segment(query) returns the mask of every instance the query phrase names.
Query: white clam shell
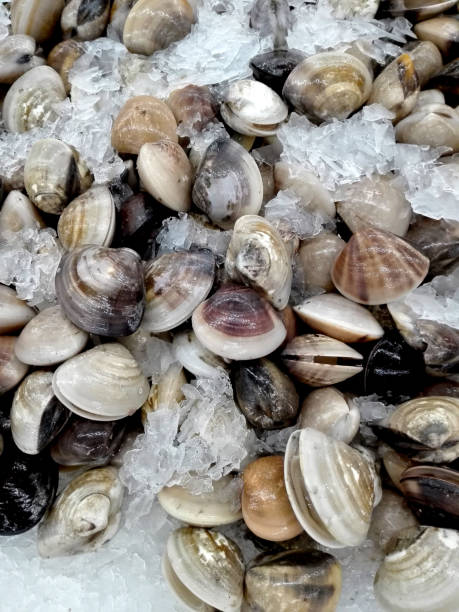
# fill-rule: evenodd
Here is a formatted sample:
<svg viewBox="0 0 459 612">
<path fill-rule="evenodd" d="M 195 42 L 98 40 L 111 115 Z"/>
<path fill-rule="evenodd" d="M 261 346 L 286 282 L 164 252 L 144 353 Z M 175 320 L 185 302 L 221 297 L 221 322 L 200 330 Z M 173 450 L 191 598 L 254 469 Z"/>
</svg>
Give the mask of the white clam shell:
<svg viewBox="0 0 459 612">
<path fill-rule="evenodd" d="M 18 298 L 15 290 L 4 285 L 0 285 L 0 333 L 4 334 L 23 328 L 35 315 L 35 311 L 22 300 Z"/>
<path fill-rule="evenodd" d="M 218 367 L 226 369 L 226 363 L 217 355 L 213 353 L 201 344 L 192 330 L 180 332 L 174 336 L 173 347 L 176 357 L 179 360 L 183 367 L 197 377 L 215 377 L 219 375 Z"/>
<path fill-rule="evenodd" d="M 5 393 L 17 385 L 27 373 L 29 366 L 18 359 L 15 354 L 15 346 L 17 342 L 17 338 L 13 336 L 0 336 L 0 395 Z"/>
<path fill-rule="evenodd" d="M 10 241 L 14 240 L 14 233 L 29 228 L 43 228 L 45 224 L 40 216 L 38 210 L 31 202 L 27 196 L 16 190 L 12 190 L 7 196 L 0 210 L 0 239 Z"/>
<path fill-rule="evenodd" d="M 395 133 L 397 142 L 435 147 L 446 146 L 448 149 L 447 154 L 459 152 L 459 117 L 453 108 L 447 105 L 434 103 L 422 105 L 418 110 L 413 110 L 413 112 L 398 123 L 395 129 Z"/>
<path fill-rule="evenodd" d="M 8 36 L 0 42 L 0 83 L 11 83 L 27 71 L 35 67 L 45 63 L 44 58 L 35 56 L 36 44 L 35 40 L 30 36 L 18 34 Z"/>
<path fill-rule="evenodd" d="M 141 410 L 142 423 L 145 425 L 149 413 L 161 407 L 173 410 L 177 407 L 178 402 L 184 399 L 182 388 L 187 382 L 182 366 L 178 363 L 174 361 L 165 372 L 161 374 L 158 381 L 153 383 L 150 390 L 149 395 Z"/>
</svg>

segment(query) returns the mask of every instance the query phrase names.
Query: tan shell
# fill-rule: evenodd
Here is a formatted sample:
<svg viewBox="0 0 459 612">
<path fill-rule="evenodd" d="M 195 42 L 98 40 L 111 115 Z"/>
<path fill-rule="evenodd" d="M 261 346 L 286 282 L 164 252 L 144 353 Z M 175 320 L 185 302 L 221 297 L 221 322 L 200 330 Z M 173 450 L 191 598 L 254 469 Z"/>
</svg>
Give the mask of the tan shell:
<svg viewBox="0 0 459 612">
<path fill-rule="evenodd" d="M 337 257 L 332 270 L 332 279 L 338 290 L 346 297 L 356 302 L 364 304 L 384 304 L 399 299 L 417 287 L 425 277 L 429 268 L 429 260 L 409 244 L 397 236 L 374 228 L 368 228 L 355 233 Z"/>
<path fill-rule="evenodd" d="M 445 146 L 449 149 L 447 153 L 455 153 L 459 152 L 459 114 L 451 107 L 444 104 L 431 104 L 422 106 L 419 110 L 413 112 L 397 124 L 395 133 L 397 142 L 437 147 Z"/>
<path fill-rule="evenodd" d="M 442 16 L 424 21 L 415 25 L 414 32 L 419 39 L 425 41 L 430 41 L 436 45 L 445 57 L 454 56 L 450 59 L 454 59 L 457 49 L 457 45 L 459 41 L 459 22 L 452 16 Z"/>
<path fill-rule="evenodd" d="M 67 94 L 70 94 L 71 86 L 69 79 L 69 73 L 75 62 L 78 58 L 82 56 L 84 52 L 84 48 L 83 44 L 73 39 L 70 39 L 59 42 L 50 52 L 47 59 L 48 65 L 56 71 L 60 76 L 63 82 Z"/>
<path fill-rule="evenodd" d="M 37 209 L 31 202 L 27 196 L 16 190 L 12 190 L 7 196 L 0 210 L 0 239 L 10 241 L 15 239 L 11 234 L 28 228 L 43 228 L 45 225 Z"/>
<path fill-rule="evenodd" d="M 65 4 L 65 0 L 14 0 L 11 4 L 11 23 L 13 34 L 26 34 L 32 37 L 39 43 L 44 42 L 50 38 L 59 20 L 60 16 Z"/>
<path fill-rule="evenodd" d="M 423 88 L 430 80 L 434 76 L 442 69 L 443 65 L 441 54 L 438 48 L 433 42 L 427 41 L 415 41 L 406 46 L 406 49 L 410 56 L 414 64 L 414 67 L 419 80 L 420 87 Z"/>
<path fill-rule="evenodd" d="M 137 96 L 128 100 L 121 109 L 112 126 L 111 142 L 114 149 L 120 153 L 138 154 L 142 145 L 146 143 L 164 140 L 179 141 L 176 132 L 177 125 L 174 117 L 168 106 L 160 100 L 151 96 Z"/>
<path fill-rule="evenodd" d="M 299 257 L 306 285 L 323 289 L 326 291 L 330 291 L 334 289 L 334 285 L 331 275 L 331 271 L 335 260 L 337 256 L 346 244 L 340 237 L 332 233 L 325 232 L 308 240 L 302 242 L 299 252 Z"/>
<path fill-rule="evenodd" d="M 324 293 L 307 299 L 293 308 L 296 314 L 312 328 L 326 335 L 344 342 L 364 342 L 376 340 L 383 336 L 384 330 L 370 312 L 363 307 L 337 294 L 331 293 Z"/>
<path fill-rule="evenodd" d="M 0 334 L 6 334 L 23 328 L 35 315 L 34 310 L 26 304 L 24 300 L 19 299 L 14 289 L 0 284 Z"/>
<path fill-rule="evenodd" d="M 194 22 L 193 10 L 187 0 L 138 0 L 129 13 L 126 20 L 123 31 L 123 41 L 127 49 L 132 53 L 150 55 L 158 50 L 166 48 L 172 43 L 182 39 L 189 33 Z"/>
<path fill-rule="evenodd" d="M 45 62 L 44 58 L 40 57 L 34 55 L 36 51 L 36 41 L 31 37 L 26 35 L 19 34 L 15 35 L 9 35 L 0 42 L 0 83 L 5 84 L 13 83 L 16 79 L 29 70 L 37 66 L 43 65 Z"/>
<path fill-rule="evenodd" d="M 293 339 L 282 352 L 282 359 L 289 372 L 300 381 L 314 387 L 320 387 L 341 382 L 362 371 L 361 363 L 363 359 L 362 355 L 347 345 L 339 341 L 320 334 L 307 334 Z M 339 361 L 343 359 L 346 363 L 342 365 Z"/>
<path fill-rule="evenodd" d="M 182 88 L 172 91 L 167 101 L 168 106 L 170 107 L 178 124 L 183 122 L 197 130 L 201 130 L 207 123 L 216 117 L 216 108 L 214 104 L 210 90 L 207 86 L 199 86 L 190 84 Z"/>
<path fill-rule="evenodd" d="M 382 456 L 384 467 L 392 482 L 399 490 L 402 490 L 400 482 L 403 472 L 414 463 L 408 457 L 399 454 L 389 447 L 383 446 L 384 450 Z"/>
<path fill-rule="evenodd" d="M 285 83 L 283 90 L 283 95 L 293 106 L 297 112 L 307 115 L 314 120 L 322 121 L 334 118 L 339 119 L 345 119 L 365 103 L 371 93 L 372 75 L 367 66 L 357 58 L 347 53 L 325 52 L 311 56 L 299 63 L 290 74 Z"/>
<path fill-rule="evenodd" d="M 429 89 L 427 90 L 420 91 L 416 104 L 412 112 L 414 113 L 424 106 L 432 104 L 445 104 L 445 97 L 442 91 L 438 89 Z"/>
<path fill-rule="evenodd" d="M 174 211 L 185 212 L 191 208 L 191 193 L 194 175 L 192 166 L 181 146 L 169 140 L 161 140 L 154 143 L 145 143 L 140 149 L 137 161 L 137 169 L 144 188 L 159 202 Z"/>
<path fill-rule="evenodd" d="M 29 366 L 20 361 L 15 354 L 15 346 L 17 342 L 17 338 L 12 336 L 0 336 L 0 395 L 2 395 L 17 385 L 25 376 L 29 368 Z"/>
<path fill-rule="evenodd" d="M 141 416 L 142 422 L 145 426 L 149 413 L 154 411 L 161 407 L 166 407 L 171 410 L 176 409 L 177 404 L 184 399 L 182 388 L 187 382 L 183 369 L 180 364 L 174 362 L 169 367 L 160 377 L 158 381 L 152 384 L 148 397 L 141 409 Z"/>
</svg>

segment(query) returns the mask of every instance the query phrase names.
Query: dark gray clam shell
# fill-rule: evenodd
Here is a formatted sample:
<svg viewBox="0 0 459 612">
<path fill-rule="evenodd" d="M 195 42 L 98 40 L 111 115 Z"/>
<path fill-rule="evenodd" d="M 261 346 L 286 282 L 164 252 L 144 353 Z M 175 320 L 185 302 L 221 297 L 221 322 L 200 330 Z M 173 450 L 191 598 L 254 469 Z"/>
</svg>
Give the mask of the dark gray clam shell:
<svg viewBox="0 0 459 612">
<path fill-rule="evenodd" d="M 79 40 L 92 40 L 102 35 L 109 17 L 110 7 L 110 0 L 70 0 L 64 9 L 61 16 L 61 26 L 64 38 L 74 37 Z"/>
<path fill-rule="evenodd" d="M 72 251 L 63 257 L 56 275 L 56 293 L 58 301 L 67 317 L 81 329 L 97 335 L 115 337 L 130 335 L 139 327 L 144 308 L 144 294 L 143 271 L 139 255 L 128 248 L 112 249 L 104 247 L 87 246 Z"/>
</svg>

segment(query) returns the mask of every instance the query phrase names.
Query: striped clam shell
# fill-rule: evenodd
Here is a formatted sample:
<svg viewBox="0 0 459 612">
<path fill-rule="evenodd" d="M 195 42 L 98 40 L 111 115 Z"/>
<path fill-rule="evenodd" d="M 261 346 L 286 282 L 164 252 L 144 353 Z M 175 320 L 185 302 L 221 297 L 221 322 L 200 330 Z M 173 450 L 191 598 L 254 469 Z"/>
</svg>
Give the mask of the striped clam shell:
<svg viewBox="0 0 459 612">
<path fill-rule="evenodd" d="M 38 209 L 34 206 L 26 195 L 17 190 L 14 190 L 9 192 L 0 210 L 0 239 L 7 241 L 14 241 L 14 233 L 29 228 L 44 228 L 45 224 L 40 215 Z"/>
<path fill-rule="evenodd" d="M 25 376 L 29 367 L 18 359 L 15 354 L 15 346 L 17 342 L 17 338 L 13 336 L 0 336 L 0 396 L 16 386 Z"/>
<path fill-rule="evenodd" d="M 0 284 L 0 335 L 18 330 L 25 326 L 35 315 L 34 310 L 18 297 L 16 291 L 12 288 Z"/>
<path fill-rule="evenodd" d="M 59 20 L 62 11 L 65 5 L 65 0 L 14 0 L 11 4 L 11 23 L 13 34 L 26 34 L 32 37 L 40 44 L 50 38 Z"/>
<path fill-rule="evenodd" d="M 74 39 L 68 39 L 60 42 L 49 52 L 47 60 L 49 66 L 55 70 L 60 76 L 63 82 L 66 91 L 68 95 L 71 89 L 71 85 L 69 81 L 69 73 L 75 62 L 84 52 L 84 46 L 82 42 L 79 42 Z"/>
<path fill-rule="evenodd" d="M 358 303 L 374 305 L 383 304 L 397 300 L 416 288 L 423 280 L 427 274 L 429 267 L 429 260 L 407 242 L 393 234 L 372 228 L 367 228 L 355 233 L 337 257 L 332 270 L 332 279 L 337 289 L 346 297 Z"/>
</svg>

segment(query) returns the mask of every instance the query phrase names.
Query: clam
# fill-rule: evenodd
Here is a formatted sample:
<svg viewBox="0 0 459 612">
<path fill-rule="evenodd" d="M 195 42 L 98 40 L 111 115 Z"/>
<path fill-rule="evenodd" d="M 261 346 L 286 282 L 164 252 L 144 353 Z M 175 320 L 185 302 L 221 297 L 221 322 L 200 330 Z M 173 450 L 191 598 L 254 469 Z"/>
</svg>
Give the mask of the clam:
<svg viewBox="0 0 459 612">
<path fill-rule="evenodd" d="M 163 509 L 171 516 L 187 524 L 200 527 L 213 527 L 232 523 L 242 518 L 240 503 L 240 490 L 237 478 L 231 475 L 227 475 L 212 483 L 212 491 L 194 495 L 184 487 L 176 485 L 171 487 L 165 487 L 158 493 L 158 500 Z"/>
<path fill-rule="evenodd" d="M 377 599 L 384 609 L 396 612 L 406 612 L 435 611 L 454 612 L 457 608 L 459 593 L 459 533 L 454 530 L 429 527 L 417 527 L 400 532 L 381 564 L 375 577 L 374 590 Z"/>
<path fill-rule="evenodd" d="M 223 101 L 220 107 L 220 113 L 226 124 L 239 133 L 251 136 L 267 136 L 275 134 L 280 124 L 287 118 L 288 108 L 279 95 L 266 85 L 258 81 L 248 80 L 239 80 L 231 83 L 223 94 Z"/>
<path fill-rule="evenodd" d="M 262 554 L 251 561 L 246 569 L 244 591 L 245 599 L 250 609 L 260 612 L 290 612 L 294 610 L 309 612 L 335 612 L 341 592 L 341 565 L 331 554 L 316 550 L 293 550 L 270 554 Z"/>
<path fill-rule="evenodd" d="M 267 359 L 261 359 L 253 362 L 236 363 L 233 372 L 233 381 L 235 397 L 237 404 L 249 423 L 255 427 L 264 430 L 279 429 L 293 424 L 297 416 L 299 407 L 299 399 L 293 382 L 272 362 Z"/>
<path fill-rule="evenodd" d="M 409 528 L 417 527 L 418 523 L 414 515 L 411 511 L 405 499 L 401 494 L 389 489 L 383 489 L 382 498 L 380 502 L 374 509 L 368 537 L 372 540 L 383 550 L 387 550 L 390 546 L 393 540 L 401 530 Z"/>
<path fill-rule="evenodd" d="M 207 300 L 199 305 L 194 312 L 192 318 L 193 329 L 199 341 L 208 349 L 224 358 L 240 360 L 256 359 L 270 354 L 281 345 L 286 335 L 286 329 L 274 309 L 252 289 L 235 285 L 226 285 L 221 288 Z"/>
<path fill-rule="evenodd" d="M 110 11 L 110 23 L 107 31 L 116 35 L 116 40 L 121 41 L 125 22 L 131 9 L 137 0 L 113 0 Z"/>
<path fill-rule="evenodd" d="M 296 518 L 289 501 L 284 482 L 284 459 L 280 456 L 268 456 L 257 459 L 249 464 L 243 472 L 242 509 L 242 514 L 247 527 L 257 536 L 269 541 L 283 541 L 296 537 L 304 530 Z"/>
<path fill-rule="evenodd" d="M 433 276 L 442 275 L 448 272 L 455 266 L 459 250 L 459 222 L 445 219 L 436 220 L 417 215 L 414 222 L 407 235 L 407 239 L 430 260 L 430 274 Z"/>
<path fill-rule="evenodd" d="M 256 80 L 263 83 L 279 94 L 281 94 L 284 85 L 287 78 L 291 72 L 299 63 L 305 59 L 305 54 L 294 49 L 273 49 L 275 50 L 263 53 L 252 58 L 250 62 L 250 67 Z"/>
<path fill-rule="evenodd" d="M 374 227 L 403 237 L 408 230 L 412 215 L 411 207 L 404 194 L 403 190 L 396 184 L 391 176 L 382 176 L 377 174 L 364 178 L 345 187 L 342 191 L 336 207 L 338 213 L 352 232 L 356 232 L 370 225 Z M 400 126 L 412 116 L 411 114 L 397 125 L 396 132 Z"/>
<path fill-rule="evenodd" d="M 448 147 L 448 153 L 454 153 L 459 152 L 459 114 L 452 108 L 444 104 L 429 104 L 421 107 L 417 112 L 413 112 L 398 123 L 395 132 L 396 138 L 398 142 L 436 147 Z"/>
<path fill-rule="evenodd" d="M 21 329 L 35 316 L 35 312 L 22 300 L 18 298 L 15 290 L 4 285 L 0 285 L 0 334 L 9 333 Z"/>
<path fill-rule="evenodd" d="M 55 70 L 60 75 L 66 91 L 68 95 L 71 89 L 71 85 L 69 81 L 69 73 L 77 59 L 83 55 L 84 51 L 84 44 L 73 39 L 69 39 L 60 42 L 49 52 L 47 60 L 49 66 Z"/>
<path fill-rule="evenodd" d="M 118 217 L 116 230 L 117 234 L 117 242 L 120 246 L 130 248 L 137 251 L 141 255 L 142 259 L 149 259 L 152 254 L 152 244 L 158 219 L 161 213 L 158 209 L 160 205 L 155 205 L 154 200 L 145 192 L 139 192 L 121 203 L 118 210 Z"/>
<path fill-rule="evenodd" d="M 207 296 L 211 290 L 214 278 L 214 256 L 209 250 L 186 252 L 175 252 L 167 253 L 147 263 L 145 271 L 146 304 L 142 327 L 153 333 L 163 332 L 177 327 L 188 319 L 196 308 Z"/>
<path fill-rule="evenodd" d="M 283 95 L 300 114 L 305 114 L 313 120 L 318 121 L 323 121 L 335 118 L 342 120 L 361 107 L 367 100 L 370 95 L 373 77 L 367 66 L 359 59 L 348 53 L 330 52 L 322 52 L 307 58 L 297 65 L 287 78 L 283 90 Z"/>
<path fill-rule="evenodd" d="M 124 24 L 123 35 L 123 41 L 127 49 L 132 53 L 150 55 L 156 51 L 166 48 L 171 44 L 183 38 L 189 33 L 194 22 L 193 10 L 187 0 L 138 0 L 131 9 Z"/>
<path fill-rule="evenodd" d="M 28 370 L 28 365 L 25 364 L 18 359 L 15 354 L 15 347 L 17 342 L 17 338 L 12 336 L 0 336 L 0 396 L 16 386 L 24 377 Z"/>
<path fill-rule="evenodd" d="M 420 285 L 427 274 L 429 267 L 429 260 L 408 243 L 395 235 L 372 227 L 368 227 L 355 233 L 337 257 L 332 270 L 332 279 L 338 290 L 346 297 L 356 302 L 364 304 L 384 304 L 399 299 Z"/>
<path fill-rule="evenodd" d="M 356 405 L 350 397 L 345 395 L 333 386 L 317 389 L 309 393 L 303 402 L 298 419 L 298 426 L 301 428 L 311 428 L 322 432 L 335 439 L 346 443 L 350 443 L 357 433 L 360 425 L 360 413 Z"/>
<path fill-rule="evenodd" d="M 13 0 L 11 3 L 11 25 L 13 34 L 25 34 L 30 36 L 35 39 L 39 44 L 51 38 L 65 4 L 65 0 Z"/>
<path fill-rule="evenodd" d="M 69 411 L 55 398 L 52 388 L 53 373 L 42 371 L 35 371 L 24 379 L 16 391 L 11 408 L 10 416 L 12 437 L 17 447 L 24 453 L 34 455 L 38 454 L 51 442 L 65 425 L 70 416 Z"/>
<path fill-rule="evenodd" d="M 314 387 L 321 387 L 327 385 L 332 385 L 345 380 L 364 370 L 361 364 L 363 359 L 362 355 L 342 342 L 320 334 L 306 334 L 295 338 L 286 346 L 282 353 L 282 361 L 290 373 L 301 382 Z"/>
<path fill-rule="evenodd" d="M 55 104 L 64 100 L 66 96 L 65 88 L 59 74 L 48 66 L 36 66 L 18 78 L 9 88 L 4 100 L 2 112 L 6 128 L 11 132 L 24 132 L 36 127 L 41 127 L 52 120 L 57 118 L 56 112 L 53 108 Z"/>
<path fill-rule="evenodd" d="M 445 104 L 445 97 L 443 93 L 438 89 L 427 89 L 420 92 L 416 104 L 412 112 L 416 112 L 426 105 L 437 104 Z"/>
<path fill-rule="evenodd" d="M 227 250 L 225 262 L 225 270 L 231 280 L 248 285 L 259 292 L 278 309 L 286 308 L 290 294 L 292 279 L 291 259 L 285 245 L 278 231 L 265 218 L 255 215 L 245 215 L 236 220 L 230 243 Z"/>
<path fill-rule="evenodd" d="M 447 96 L 451 96 L 453 100 L 457 100 L 457 96 L 459 92 L 458 82 L 459 72 L 459 58 L 457 58 L 445 65 L 441 70 L 436 73 L 429 83 L 429 87 L 437 88 L 443 92 Z"/>
<path fill-rule="evenodd" d="M 299 260 L 301 264 L 306 285 L 319 288 L 328 291 L 334 290 L 334 286 L 331 275 L 333 264 L 337 256 L 342 250 L 346 243 L 340 237 L 333 233 L 324 232 L 312 238 L 304 241 L 303 241 L 299 250 Z"/>
<path fill-rule="evenodd" d="M 60 21 L 63 37 L 66 38 L 74 37 L 78 40 L 92 40 L 97 38 L 102 35 L 108 21 L 110 10 L 110 0 L 92 0 L 89 2 L 86 0 L 71 0 L 66 5 L 62 12 Z"/>
<path fill-rule="evenodd" d="M 89 245 L 77 248 L 63 256 L 56 274 L 56 295 L 65 315 L 82 330 L 99 335 L 116 337 L 132 334 L 140 324 L 144 309 L 144 294 L 143 271 L 140 258 L 136 252 L 125 248 L 114 249 Z"/>
<path fill-rule="evenodd" d="M 37 314 L 24 328 L 18 338 L 15 348 L 16 356 L 25 363 L 36 366 L 49 366 L 60 363 L 82 351 L 88 341 L 88 334 L 77 327 L 66 317 L 61 307 L 57 305 L 46 308 Z"/>
<path fill-rule="evenodd" d="M 227 368 L 225 361 L 204 347 L 198 340 L 192 330 L 186 330 L 175 334 L 173 341 L 173 348 L 176 357 L 183 367 L 196 377 L 214 377 L 219 375 L 219 368 Z"/>
<path fill-rule="evenodd" d="M 0 210 L 0 239 L 9 241 L 15 238 L 10 234 L 29 228 L 43 228 L 45 225 L 36 207 L 30 202 L 29 198 L 17 190 L 12 190 L 7 196 Z"/>
<path fill-rule="evenodd" d="M 242 602 L 244 569 L 242 554 L 236 544 L 221 533 L 200 528 L 194 528 L 189 527 L 175 530 L 169 536 L 163 559 L 162 568 L 164 577 L 169 587 L 182 604 L 190 608 L 207 612 L 215 608 L 225 612 L 237 612 L 240 608 Z"/>
<path fill-rule="evenodd" d="M 178 143 L 167 140 L 161 140 L 157 142 L 143 144 L 140 149 L 137 161 L 137 169 L 144 188 L 157 200 L 165 206 L 175 211 L 186 212 L 191 208 L 191 194 L 193 179 L 193 168 L 185 153 Z"/>
<path fill-rule="evenodd" d="M 433 43 L 429 41 L 414 41 L 404 46 L 404 49 L 410 56 L 413 62 L 414 66 L 419 82 L 419 85 L 422 89 L 430 80 L 434 76 L 442 69 L 443 65 L 441 54 L 437 46 Z"/>
<path fill-rule="evenodd" d="M 128 100 L 121 109 L 112 126 L 111 140 L 113 148 L 120 153 L 139 154 L 140 149 L 143 144 L 163 140 L 170 140 L 177 143 L 178 138 L 176 132 L 177 125 L 174 116 L 168 106 L 162 101 L 151 96 L 136 96 Z"/>
<path fill-rule="evenodd" d="M 63 404 L 73 412 L 85 418 L 97 421 L 108 421 L 117 420 L 134 413 L 147 399 L 149 391 L 149 384 L 132 355 L 123 345 L 117 343 L 101 344 L 70 359 L 58 367 L 53 376 L 53 389 L 56 396 Z"/>
<path fill-rule="evenodd" d="M 232 140 L 216 139 L 208 148 L 197 173 L 192 194 L 194 204 L 208 215 L 211 220 L 224 229 L 230 229 L 238 218 L 244 215 L 256 215 L 261 207 L 263 196 L 263 185 L 260 173 L 254 160 L 244 148 Z"/>
<path fill-rule="evenodd" d="M 414 463 L 407 457 L 395 452 L 392 448 L 381 445 L 383 465 L 393 485 L 401 491 L 401 486 L 400 479 L 405 470 Z"/>
<path fill-rule="evenodd" d="M 147 399 L 143 405 L 141 411 L 141 416 L 143 424 L 147 422 L 149 413 L 163 407 L 173 411 L 176 408 L 178 403 L 184 399 L 182 388 L 187 382 L 183 369 L 179 363 L 175 362 L 169 366 L 165 372 L 161 374 L 156 382 L 153 382 Z"/>
<path fill-rule="evenodd" d="M 334 548 L 360 545 L 365 539 L 369 528 L 375 496 L 375 475 L 373 467 L 363 455 L 343 442 L 334 439 L 319 431 L 309 428 L 305 428 L 294 432 L 290 437 L 285 454 L 285 482 L 289 499 L 298 520 L 309 535 L 322 545 Z"/>
<path fill-rule="evenodd" d="M 16 79 L 29 70 L 37 66 L 43 65 L 46 61 L 42 58 L 34 55 L 36 50 L 36 41 L 30 36 L 18 34 L 11 35 L 3 39 L 0 43 L 0 83 L 5 84 L 13 83 Z"/>
<path fill-rule="evenodd" d="M 52 557 L 68 555 L 96 550 L 115 535 L 119 528 L 121 517 L 121 506 L 123 498 L 123 488 L 116 469 L 112 467 L 103 467 L 90 470 L 75 478 L 60 494 L 40 525 L 38 531 L 38 551 L 41 557 Z"/>
<path fill-rule="evenodd" d="M 110 246 L 115 232 L 115 225 L 116 211 L 113 197 L 108 187 L 101 185 L 92 187 L 72 201 L 63 211 L 58 221 L 57 230 L 59 239 L 63 247 L 68 250 L 87 245 Z"/>
<path fill-rule="evenodd" d="M 178 89 L 172 91 L 167 100 L 167 104 L 173 113 L 177 124 L 183 123 L 192 127 L 196 130 L 202 130 L 206 124 L 213 120 L 216 116 L 216 108 L 210 91 L 207 86 L 199 86 L 190 84 L 182 88 Z"/>
<path fill-rule="evenodd" d="M 398 0 L 383 0 L 381 7 L 384 13 L 388 13 L 393 16 L 405 16 L 414 21 L 421 21 L 427 19 L 450 9 L 456 4 L 456 0 L 403 0 L 403 3 Z"/>
<path fill-rule="evenodd" d="M 459 45 L 459 23 L 456 18 L 449 16 L 440 16 L 417 24 L 414 28 L 414 32 L 419 39 L 424 41 L 428 40 L 435 44 L 440 50 L 445 58 L 456 58 Z"/>
<path fill-rule="evenodd" d="M 27 193 L 33 204 L 45 212 L 53 214 L 60 214 L 64 208 L 75 196 L 89 188 L 92 182 L 92 177 L 85 163 L 74 148 L 54 138 L 35 141 L 26 159 L 24 170 L 24 182 Z"/>
<path fill-rule="evenodd" d="M 294 307 L 295 313 L 312 328 L 317 331 L 343 342 L 365 342 L 380 339 L 385 331 L 371 313 L 363 307 L 337 294 L 331 293 L 325 293 L 308 298 Z"/>
</svg>

